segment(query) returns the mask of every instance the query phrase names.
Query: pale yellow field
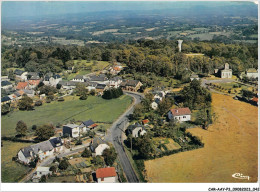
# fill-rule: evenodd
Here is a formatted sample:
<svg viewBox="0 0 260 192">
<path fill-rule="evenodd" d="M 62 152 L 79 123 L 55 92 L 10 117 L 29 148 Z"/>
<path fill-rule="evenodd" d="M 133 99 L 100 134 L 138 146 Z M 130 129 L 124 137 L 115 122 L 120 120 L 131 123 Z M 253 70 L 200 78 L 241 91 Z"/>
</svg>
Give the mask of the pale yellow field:
<svg viewBox="0 0 260 192">
<path fill-rule="evenodd" d="M 232 97 L 218 94 L 213 94 L 213 109 L 216 114 L 217 119 L 214 123 L 207 131 L 200 128 L 195 128 L 190 130 L 191 133 L 200 137 L 205 144 L 205 148 L 197 149 L 192 151 L 184 152 L 145 162 L 145 167 L 147 171 L 147 179 L 151 182 L 234 182 L 257 182 L 258 162 L 258 142 L 257 138 L 258 132 L 258 108 L 249 104 L 232 99 Z M 244 180 L 236 179 L 231 176 L 235 173 L 241 173 L 246 176 L 250 176 L 250 180 Z"/>
</svg>

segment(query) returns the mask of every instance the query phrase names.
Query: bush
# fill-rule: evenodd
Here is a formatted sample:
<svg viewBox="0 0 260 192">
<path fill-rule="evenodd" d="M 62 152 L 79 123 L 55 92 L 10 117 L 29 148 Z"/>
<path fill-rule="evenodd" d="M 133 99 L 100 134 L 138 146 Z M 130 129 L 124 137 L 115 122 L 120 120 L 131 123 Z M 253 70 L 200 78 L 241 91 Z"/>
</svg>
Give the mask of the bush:
<svg viewBox="0 0 260 192">
<path fill-rule="evenodd" d="M 37 129 L 37 125 L 33 125 L 32 128 L 32 130 L 36 130 Z"/>
<path fill-rule="evenodd" d="M 58 99 L 59 103 L 60 102 L 64 101 L 64 99 L 65 98 L 61 97 L 59 98 Z"/>
<path fill-rule="evenodd" d="M 40 100 L 39 100 L 35 102 L 35 106 L 41 106 L 42 105 L 42 101 Z"/>
<path fill-rule="evenodd" d="M 75 145 L 81 145 L 82 144 L 82 140 L 80 139 L 77 140 Z"/>
<path fill-rule="evenodd" d="M 69 162 L 65 159 L 61 160 L 61 162 L 59 164 L 58 168 L 62 170 L 66 170 L 68 168 L 69 164 Z"/>
<path fill-rule="evenodd" d="M 91 157 L 92 154 L 90 150 L 86 148 L 85 149 L 82 153 L 81 156 L 84 157 Z"/>
</svg>

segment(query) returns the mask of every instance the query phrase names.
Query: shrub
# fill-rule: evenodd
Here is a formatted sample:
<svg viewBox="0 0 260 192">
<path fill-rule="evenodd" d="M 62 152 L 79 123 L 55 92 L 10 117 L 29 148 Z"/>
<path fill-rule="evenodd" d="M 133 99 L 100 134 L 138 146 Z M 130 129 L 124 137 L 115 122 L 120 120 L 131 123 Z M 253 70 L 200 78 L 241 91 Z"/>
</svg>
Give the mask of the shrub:
<svg viewBox="0 0 260 192">
<path fill-rule="evenodd" d="M 86 148 L 85 148 L 81 155 L 83 157 L 91 157 L 92 154 L 90 150 Z"/>
</svg>

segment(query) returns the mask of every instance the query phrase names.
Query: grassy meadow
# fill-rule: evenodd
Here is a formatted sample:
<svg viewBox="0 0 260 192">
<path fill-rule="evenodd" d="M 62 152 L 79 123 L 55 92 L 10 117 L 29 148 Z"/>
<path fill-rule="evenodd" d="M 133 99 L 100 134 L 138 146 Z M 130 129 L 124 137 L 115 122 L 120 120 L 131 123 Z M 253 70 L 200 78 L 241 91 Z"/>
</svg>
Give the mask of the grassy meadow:
<svg viewBox="0 0 260 192">
<path fill-rule="evenodd" d="M 223 182 L 227 183 L 232 182 L 256 182 L 258 178 L 258 108 L 249 104 L 235 100 L 232 97 L 213 93 L 212 95 L 213 101 L 212 105 L 213 109 L 216 114 L 216 119 L 213 125 L 211 125 L 207 131 L 200 128 L 189 129 L 189 132 L 199 137 L 205 145 L 203 148 L 167 156 L 153 160 L 146 161 L 145 166 L 149 182 L 174 182 L 178 183 L 183 182 L 203 182 L 208 183 Z M 250 176 L 250 180 L 240 180 L 232 177 L 233 173 L 241 173 L 246 176 Z"/>
<path fill-rule="evenodd" d="M 6 141 L 2 141 L 3 147 L 1 147 L 1 176 L 2 182 L 18 182 L 29 170 L 29 168 L 13 161 L 12 162 L 12 157 L 16 156 L 17 152 L 22 148 L 31 145 L 30 143 L 23 143 Z"/>
<path fill-rule="evenodd" d="M 23 120 L 27 125 L 27 127 L 31 130 L 32 125 L 41 125 L 47 123 L 53 123 L 55 126 L 59 123 L 64 124 L 68 122 L 72 119 L 83 121 L 90 119 L 94 121 L 102 122 L 107 123 L 111 123 L 119 117 L 128 107 L 132 101 L 132 97 L 124 95 L 119 98 L 110 100 L 101 99 L 101 97 L 89 96 L 87 100 L 79 100 L 79 98 L 75 96 L 69 96 L 65 97 L 65 101 L 63 102 L 54 101 L 50 103 L 46 103 L 39 107 L 35 107 L 35 110 L 31 111 L 16 111 L 8 114 L 4 116 L 2 116 L 2 120 L 1 124 L 2 130 L 1 129 L 2 136 L 11 136 L 16 134 L 15 130 L 16 124 L 19 120 Z"/>
</svg>

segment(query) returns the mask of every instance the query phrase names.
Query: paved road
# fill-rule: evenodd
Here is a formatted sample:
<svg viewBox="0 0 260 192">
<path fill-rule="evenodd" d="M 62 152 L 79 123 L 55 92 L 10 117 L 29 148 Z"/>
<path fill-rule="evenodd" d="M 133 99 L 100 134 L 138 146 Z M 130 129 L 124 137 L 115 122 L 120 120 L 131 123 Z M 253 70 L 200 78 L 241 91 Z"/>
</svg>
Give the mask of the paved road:
<svg viewBox="0 0 260 192">
<path fill-rule="evenodd" d="M 129 160 L 123 147 L 122 142 L 122 134 L 126 128 L 128 123 L 128 116 L 133 113 L 133 109 L 136 104 L 140 103 L 143 96 L 140 94 L 125 92 L 125 94 L 126 94 L 133 97 L 134 98 L 134 102 L 130 108 L 122 115 L 120 116 L 118 120 L 114 122 L 110 129 L 110 132 L 105 138 L 106 141 L 112 142 L 117 152 L 122 166 L 126 176 L 129 183 L 135 183 L 139 182 L 139 181 Z"/>
</svg>

